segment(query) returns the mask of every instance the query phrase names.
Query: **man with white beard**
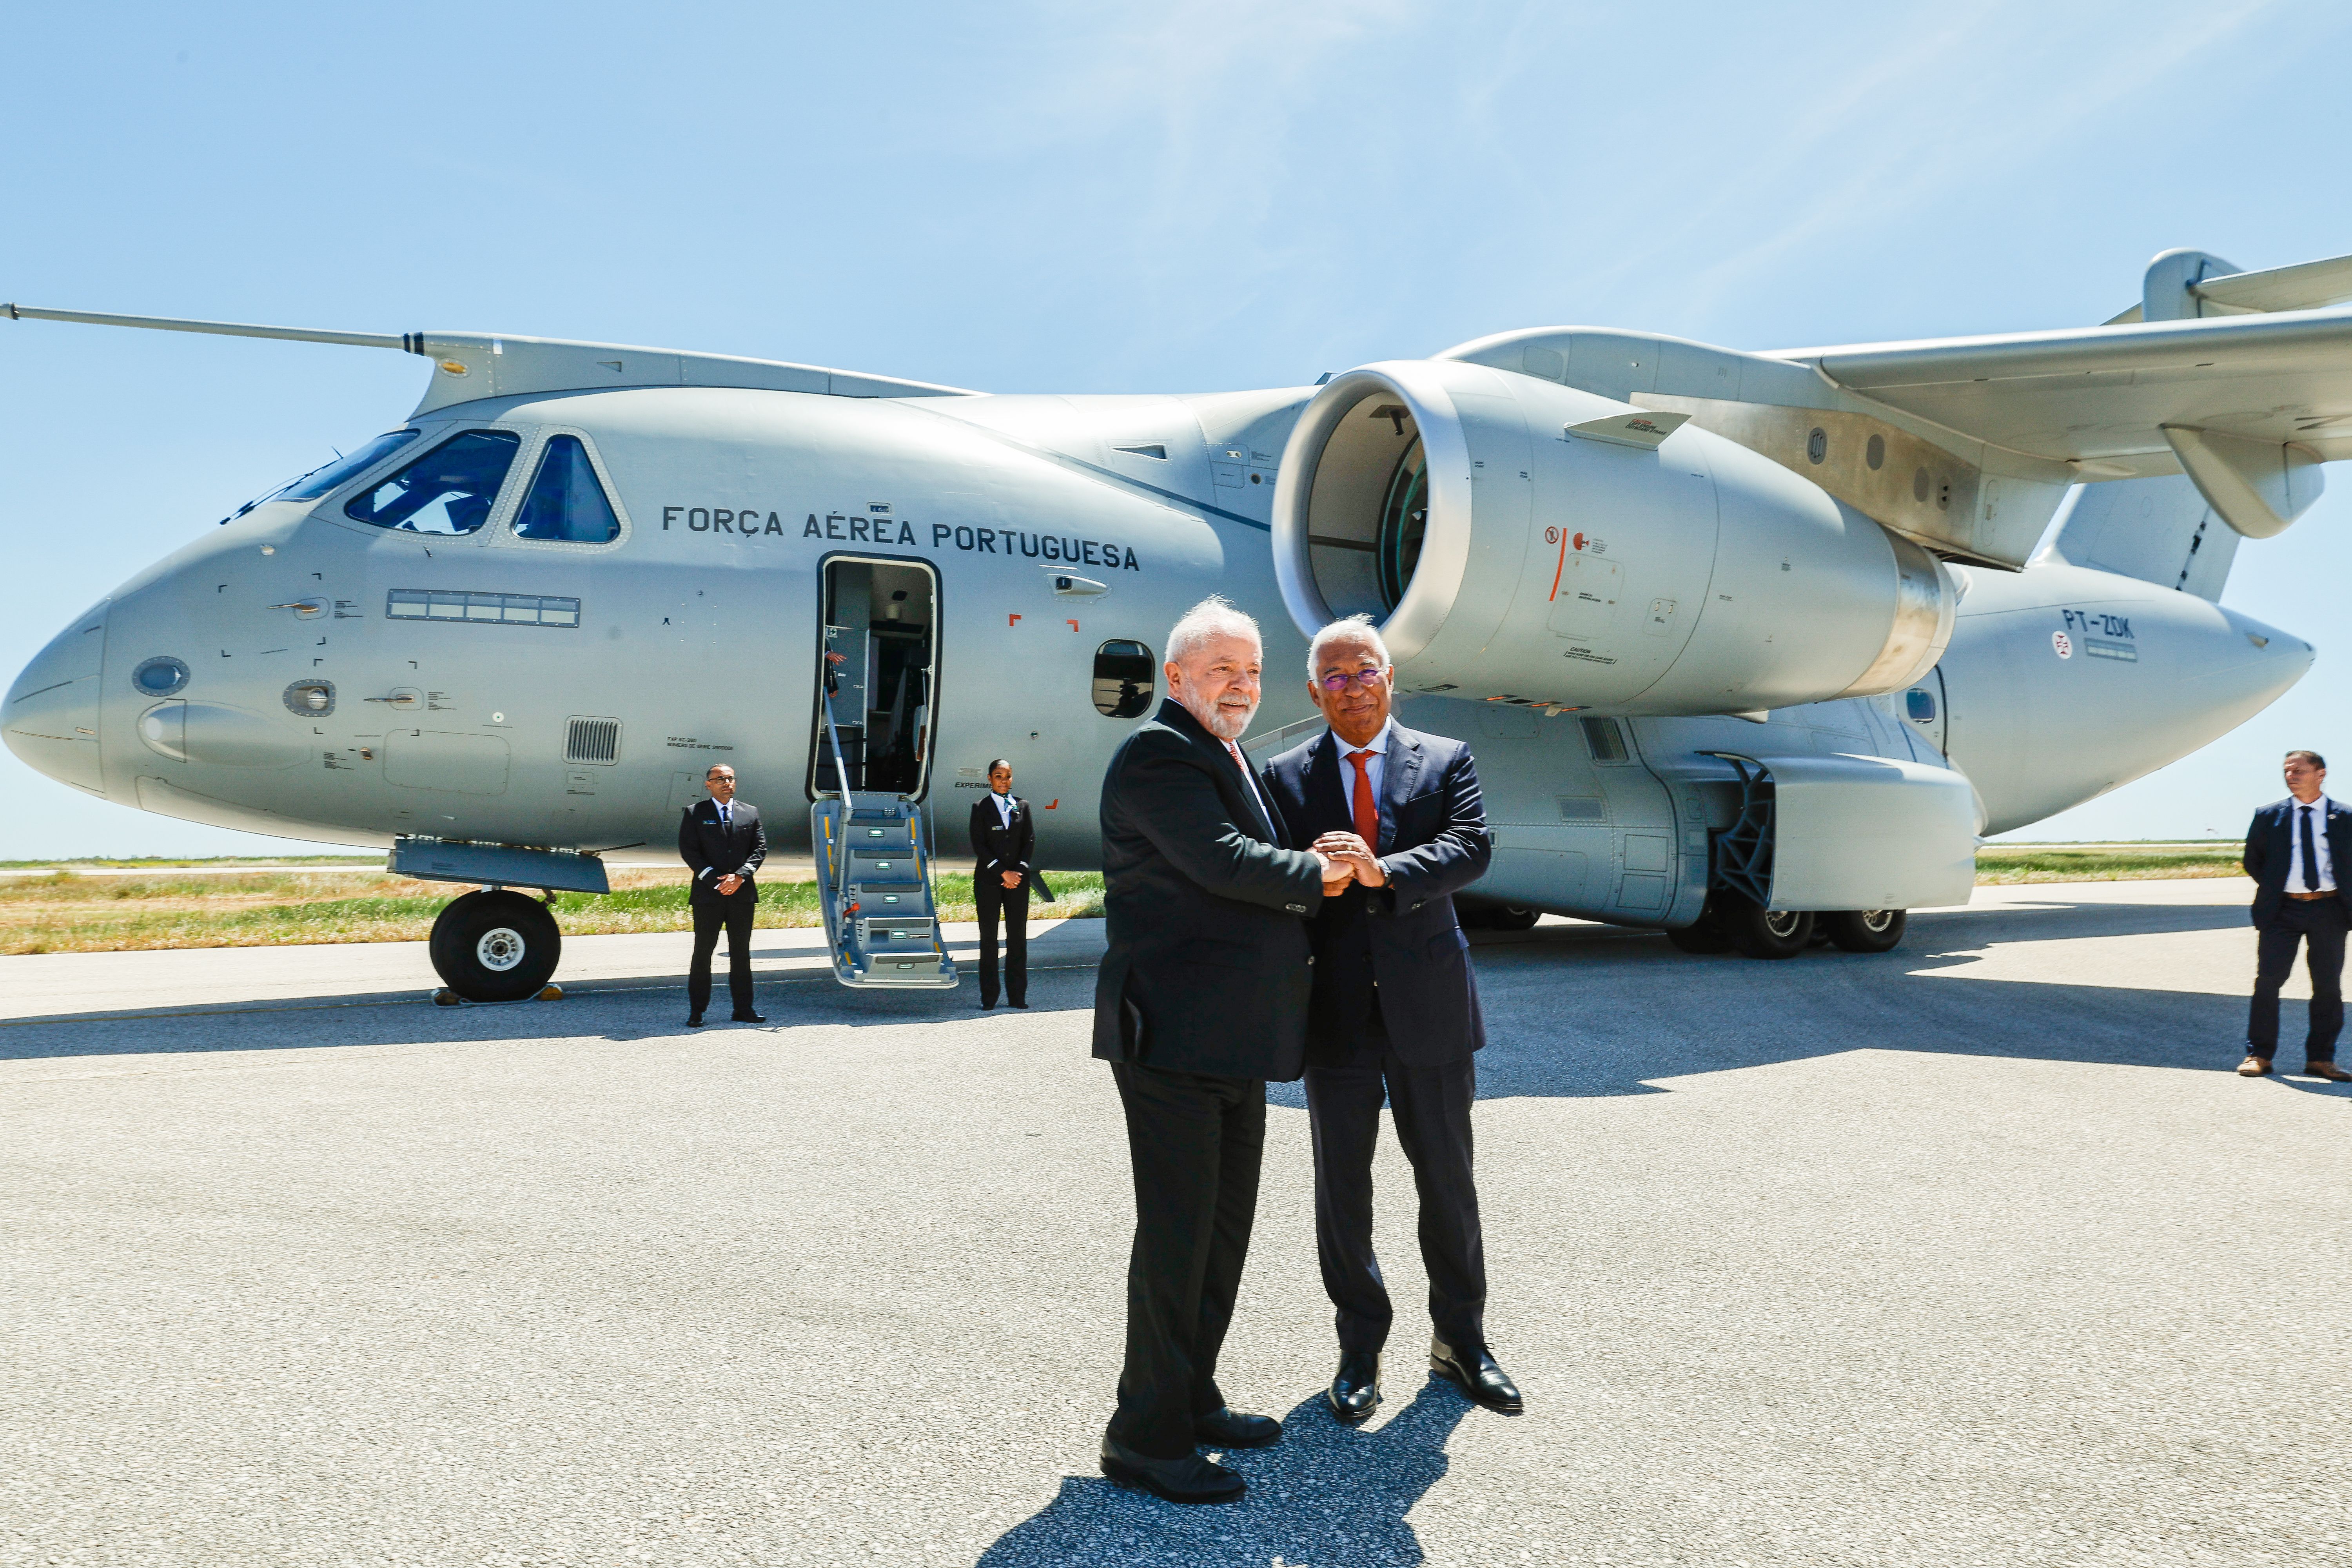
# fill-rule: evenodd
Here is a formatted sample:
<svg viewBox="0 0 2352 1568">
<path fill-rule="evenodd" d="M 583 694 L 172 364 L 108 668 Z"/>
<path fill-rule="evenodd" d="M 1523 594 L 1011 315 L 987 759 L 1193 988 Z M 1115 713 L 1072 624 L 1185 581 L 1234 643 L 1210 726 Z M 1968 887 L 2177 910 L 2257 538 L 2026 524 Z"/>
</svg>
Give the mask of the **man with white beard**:
<svg viewBox="0 0 2352 1568">
<path fill-rule="evenodd" d="M 1236 744 L 1259 704 L 1262 646 L 1256 623 L 1215 595 L 1188 612 L 1170 631 L 1165 668 L 1169 699 L 1113 755 L 1101 795 L 1108 944 L 1097 984 L 1092 1054 L 1111 1062 L 1127 1123 L 1138 1215 L 1129 1264 L 1126 1359 L 1099 1461 L 1107 1476 L 1181 1503 L 1228 1502 L 1243 1495 L 1243 1477 L 1199 1452 L 1268 1446 L 1281 1436 L 1279 1421 L 1232 1410 L 1216 1384 L 1213 1368 L 1233 1310 L 1255 1211 L 1265 1118 L 1265 1082 L 1301 1077 L 1313 963 L 1304 918 L 1353 878 L 1347 863 L 1318 851 L 1280 848 L 1278 828 Z"/>
</svg>

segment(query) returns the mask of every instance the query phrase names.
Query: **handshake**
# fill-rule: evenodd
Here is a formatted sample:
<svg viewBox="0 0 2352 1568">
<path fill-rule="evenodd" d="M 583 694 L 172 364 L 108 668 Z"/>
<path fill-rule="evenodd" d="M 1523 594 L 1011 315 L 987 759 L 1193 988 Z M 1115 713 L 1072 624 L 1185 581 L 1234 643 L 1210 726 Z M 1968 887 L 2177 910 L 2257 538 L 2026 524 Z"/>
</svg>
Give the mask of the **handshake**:
<svg viewBox="0 0 2352 1568">
<path fill-rule="evenodd" d="M 1371 849 L 1358 834 L 1335 831 L 1319 837 L 1311 847 L 1323 865 L 1323 895 L 1328 898 L 1342 894 L 1352 881 L 1374 888 L 1383 886 L 1387 877 Z"/>
</svg>

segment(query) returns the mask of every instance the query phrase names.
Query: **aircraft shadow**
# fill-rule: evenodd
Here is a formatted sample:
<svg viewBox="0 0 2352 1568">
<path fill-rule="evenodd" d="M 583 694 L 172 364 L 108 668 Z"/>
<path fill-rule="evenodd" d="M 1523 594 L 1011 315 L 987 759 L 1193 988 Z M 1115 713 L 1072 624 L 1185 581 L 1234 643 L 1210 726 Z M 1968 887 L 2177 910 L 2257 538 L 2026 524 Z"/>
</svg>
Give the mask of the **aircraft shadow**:
<svg viewBox="0 0 2352 1568">
<path fill-rule="evenodd" d="M 1096 1477 L 1068 1477 L 1045 1508 L 1001 1536 L 978 1558 L 978 1568 L 1127 1568 L 1139 1561 L 1319 1564 L 1349 1564 L 1350 1568 L 1404 1568 L 1425 1561 L 1422 1544 L 1406 1515 L 1449 1468 L 1445 1446 L 1456 1426 L 1476 1407 L 1451 1385 L 1432 1376 L 1391 1418 L 1366 1428 L 1349 1428 L 1334 1420 L 1319 1393 L 1290 1410 L 1284 1436 L 1274 1447 L 1229 1455 L 1224 1461 L 1245 1475 L 1249 1489 L 1239 1503 L 1204 1508 L 1175 1505 Z"/>
<path fill-rule="evenodd" d="M 623 1042 L 686 1034 L 684 976 L 576 984 L 561 1002 L 435 1007 L 418 988 L 388 994 L 279 998 L 250 1005 L 163 1013 L 84 1013 L 33 1016 L 0 1022 L 0 1060 L 356 1047 L 439 1041 L 600 1038 Z M 992 1016 L 979 1012 L 977 984 L 968 967 L 960 985 L 950 991 L 847 991 L 821 971 L 759 980 L 754 998 L 771 1030 L 822 1026 L 860 1028 L 931 1022 L 946 1025 L 1020 1015 L 1002 1007 Z M 1091 959 L 1083 963 L 1032 964 L 1029 998 L 1036 1013 L 1091 1008 L 1096 968 Z M 717 978 L 709 1027 L 723 1030 L 763 1027 L 729 1023 L 730 1002 L 723 971 Z"/>
<path fill-rule="evenodd" d="M 1682 954 L 1658 934 L 1578 923 L 1474 937 L 1489 1046 L 1479 1057 L 1480 1098 L 1587 1097 L 1664 1092 L 1658 1080 L 1864 1049 L 1891 1049 L 2199 1070 L 2234 1068 L 2245 1015 L 2240 996 L 2099 984 L 2095 973 L 2060 983 L 1965 978 L 1994 944 L 2228 929 L 2245 921 L 2236 907 L 2086 903 L 1921 916 L 1895 952 L 1859 956 L 1822 948 L 1782 963 Z M 569 1038 L 629 1041 L 684 1036 L 680 978 L 583 984 L 565 1002 L 436 1009 L 409 993 L 395 998 L 317 997 L 161 1016 L 85 1015 L 17 1020 L 0 1027 L 0 1060 Z M 820 973 L 762 981 L 756 995 L 771 1029 L 938 1023 L 945 1047 L 992 1048 L 1002 1035 L 976 1026 L 1021 1015 L 979 1013 L 976 981 L 970 973 L 953 992 L 846 992 Z M 1034 1014 L 1090 1009 L 1096 967 L 1039 956 L 1029 990 Z M 2295 1066 L 2304 1005 L 2289 1000 L 2282 1010 L 2288 1065 Z M 1297 1083 L 1269 1085 L 1270 1103 L 1303 1110 L 1303 1087 Z M 720 1031 L 757 1026 L 727 1024 L 723 977 L 711 1026 Z M 2278 1079 L 2296 1090 L 2343 1096 L 2345 1087 Z"/>
</svg>

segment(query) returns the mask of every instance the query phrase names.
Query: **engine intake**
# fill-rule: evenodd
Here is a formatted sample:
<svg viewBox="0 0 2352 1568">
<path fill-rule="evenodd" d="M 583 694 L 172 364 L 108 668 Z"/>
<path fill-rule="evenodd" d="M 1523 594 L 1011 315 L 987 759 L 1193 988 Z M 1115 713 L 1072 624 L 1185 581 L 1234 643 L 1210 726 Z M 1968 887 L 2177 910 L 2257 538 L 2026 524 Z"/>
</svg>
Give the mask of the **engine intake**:
<svg viewBox="0 0 2352 1568">
<path fill-rule="evenodd" d="M 1520 374 L 1449 360 L 1377 363 L 1336 377 L 1302 410 L 1280 468 L 1274 510 L 1275 563 L 1287 609 L 1306 635 L 1340 616 L 1369 614 L 1391 649 L 1405 689 L 1623 713 L 1686 714 L 1751 710 L 1903 689 L 1936 664 L 1951 635 L 1957 594 L 1937 559 L 1773 461 L 1688 426 L 1664 437 L 1610 432 L 1658 418 L 1622 403 Z"/>
</svg>

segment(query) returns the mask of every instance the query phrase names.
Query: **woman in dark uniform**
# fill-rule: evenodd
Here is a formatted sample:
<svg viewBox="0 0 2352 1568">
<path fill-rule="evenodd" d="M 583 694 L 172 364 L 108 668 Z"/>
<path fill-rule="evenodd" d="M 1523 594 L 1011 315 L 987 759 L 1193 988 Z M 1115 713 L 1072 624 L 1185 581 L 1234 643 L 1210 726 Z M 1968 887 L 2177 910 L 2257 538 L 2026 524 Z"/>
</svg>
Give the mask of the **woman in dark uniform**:
<svg viewBox="0 0 2352 1568">
<path fill-rule="evenodd" d="M 1013 770 L 1008 760 L 997 758 L 987 765 L 991 792 L 973 805 L 969 837 L 976 856 L 973 886 L 981 932 L 980 984 L 982 1010 L 993 1008 L 999 994 L 997 930 L 1001 913 L 1006 930 L 1003 993 L 1012 1007 L 1025 1008 L 1025 925 L 1034 871 L 1034 826 L 1029 803 L 1012 795 Z"/>
</svg>

